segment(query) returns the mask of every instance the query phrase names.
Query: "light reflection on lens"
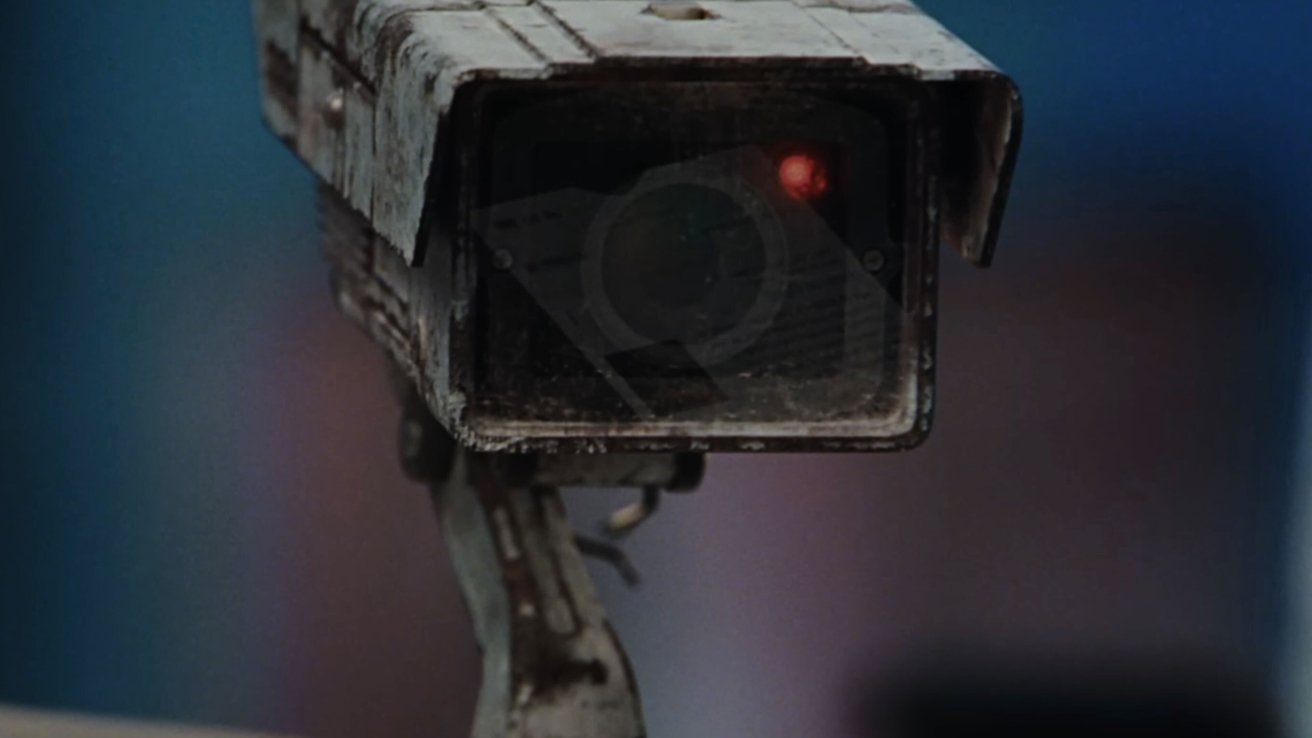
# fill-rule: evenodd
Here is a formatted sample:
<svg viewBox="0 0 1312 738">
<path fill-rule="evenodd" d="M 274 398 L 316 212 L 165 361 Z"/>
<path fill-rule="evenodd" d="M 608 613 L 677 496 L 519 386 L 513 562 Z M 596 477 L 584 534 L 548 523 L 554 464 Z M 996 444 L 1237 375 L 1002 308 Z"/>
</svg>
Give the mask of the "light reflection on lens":
<svg viewBox="0 0 1312 738">
<path fill-rule="evenodd" d="M 781 186 L 790 197 L 797 200 L 813 200 L 825 194 L 829 187 L 828 174 L 822 162 L 807 154 L 793 154 L 783 159 L 779 166 L 779 181 Z"/>
</svg>

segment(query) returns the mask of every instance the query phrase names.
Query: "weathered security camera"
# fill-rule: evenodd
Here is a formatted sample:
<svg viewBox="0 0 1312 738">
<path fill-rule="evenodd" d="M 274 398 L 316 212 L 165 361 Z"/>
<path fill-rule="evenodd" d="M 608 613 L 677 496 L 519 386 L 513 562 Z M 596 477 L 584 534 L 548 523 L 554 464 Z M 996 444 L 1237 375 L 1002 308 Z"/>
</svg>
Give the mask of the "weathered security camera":
<svg viewBox="0 0 1312 738">
<path fill-rule="evenodd" d="M 906 0 L 710 0 L 696 4 L 609 0 L 255 0 L 267 121 L 325 181 L 324 216 L 339 303 L 405 370 L 438 420 L 466 447 L 483 451 L 656 451 L 893 450 L 914 446 L 929 431 L 934 402 L 937 247 L 943 239 L 970 262 L 985 267 L 992 257 L 1021 134 L 1021 101 L 1014 83 Z"/>
<path fill-rule="evenodd" d="M 472 734 L 481 738 L 635 738 L 646 734 L 632 671 L 589 581 L 580 553 L 606 558 L 634 578 L 621 549 L 574 534 L 555 488 L 575 486 L 639 488 L 643 499 L 609 518 L 606 533 L 624 536 L 654 512 L 663 491 L 695 488 L 708 450 L 891 450 L 912 447 L 928 433 L 934 402 L 937 247 L 943 239 L 981 267 L 991 260 L 1020 138 L 1020 100 L 1014 84 L 906 0 L 707 0 L 698 4 L 621 0 L 255 0 L 266 119 L 321 177 L 325 242 L 340 306 L 380 343 L 403 373 L 402 459 L 411 478 L 429 484 L 483 653 L 483 682 Z"/>
</svg>

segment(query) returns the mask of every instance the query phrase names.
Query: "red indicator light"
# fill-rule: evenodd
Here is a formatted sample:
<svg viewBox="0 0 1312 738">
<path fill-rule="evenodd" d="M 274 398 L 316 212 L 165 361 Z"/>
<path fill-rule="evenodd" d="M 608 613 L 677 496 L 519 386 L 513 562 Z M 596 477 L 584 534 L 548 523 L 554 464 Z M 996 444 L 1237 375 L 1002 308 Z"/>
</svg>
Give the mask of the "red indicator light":
<svg viewBox="0 0 1312 738">
<path fill-rule="evenodd" d="M 829 185 L 827 173 L 822 163 L 810 155 L 804 154 L 793 154 L 783 159 L 780 163 L 778 173 L 781 186 L 790 197 L 801 200 L 811 200 L 823 195 L 827 190 Z"/>
</svg>

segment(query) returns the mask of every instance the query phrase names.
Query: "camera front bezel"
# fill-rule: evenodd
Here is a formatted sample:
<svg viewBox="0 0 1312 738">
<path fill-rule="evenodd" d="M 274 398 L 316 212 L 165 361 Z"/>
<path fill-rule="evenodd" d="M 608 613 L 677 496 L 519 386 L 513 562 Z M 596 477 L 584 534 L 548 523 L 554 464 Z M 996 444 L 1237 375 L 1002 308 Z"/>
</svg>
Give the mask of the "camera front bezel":
<svg viewBox="0 0 1312 738">
<path fill-rule="evenodd" d="M 543 81 L 486 81 L 469 84 L 453 104 L 453 150 L 437 153 L 447 161 L 445 185 L 433 189 L 448 194 L 447 200 L 429 203 L 442 227 L 427 236 L 433 246 L 425 261 L 440 260 L 444 266 L 425 270 L 433 275 L 448 267 L 453 276 L 434 286 L 452 306 L 444 376 L 448 395 L 464 399 L 446 420 L 457 436 L 474 447 L 516 451 L 810 451 L 897 450 L 917 446 L 929 431 L 932 414 L 938 224 L 936 164 L 939 138 L 934 125 L 934 99 L 928 86 L 904 79 L 832 70 L 802 75 L 791 69 L 762 70 L 760 75 L 726 74 L 721 70 L 653 69 L 616 76 L 594 74 Z M 609 422 L 571 422 L 564 407 L 558 420 L 517 420 L 479 412 L 476 335 L 478 291 L 487 261 L 478 257 L 469 217 L 475 205 L 481 141 L 487 130 L 483 104 L 492 93 L 503 94 L 516 88 L 573 87 L 704 81 L 742 85 L 777 85 L 804 91 L 820 91 L 832 98 L 871 102 L 896 111 L 904 128 L 900 231 L 905 252 L 902 283 L 902 328 L 897 352 L 894 400 L 881 416 L 839 421 L 800 422 L 644 421 L 617 416 Z"/>
</svg>

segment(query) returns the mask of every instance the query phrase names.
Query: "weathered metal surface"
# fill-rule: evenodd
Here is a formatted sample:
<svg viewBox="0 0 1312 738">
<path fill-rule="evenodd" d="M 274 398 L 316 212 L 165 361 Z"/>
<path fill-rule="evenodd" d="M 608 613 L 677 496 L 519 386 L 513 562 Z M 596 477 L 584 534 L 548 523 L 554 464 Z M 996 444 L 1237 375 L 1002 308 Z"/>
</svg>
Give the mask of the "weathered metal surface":
<svg viewBox="0 0 1312 738">
<path fill-rule="evenodd" d="M 320 204 L 323 250 L 333 269 L 334 294 L 340 309 L 363 328 L 384 350 L 409 379 L 419 375 L 425 363 L 417 338 L 415 313 L 410 302 L 408 270 L 390 250 L 380 245 L 366 221 L 336 193 L 325 186 L 321 193 Z"/>
<path fill-rule="evenodd" d="M 469 607 L 483 655 L 483 680 L 473 730 L 473 738 L 641 738 L 645 735 L 639 698 L 631 667 L 597 597 L 557 492 L 548 488 L 506 488 L 473 454 L 460 454 L 451 481 L 434 489 L 444 536 Z"/>
<path fill-rule="evenodd" d="M 597 57 L 605 60 L 698 59 L 731 59 L 854 60 L 855 52 L 813 18 L 809 9 L 788 0 L 709 0 L 695 4 L 709 13 L 710 18 L 701 22 L 667 20 L 647 10 L 651 0 L 539 0 L 559 21 L 579 36 Z"/>
<path fill-rule="evenodd" d="M 300 45 L 296 145 L 310 167 L 324 181 L 330 183 L 357 210 L 368 213 L 374 191 L 373 177 L 376 171 L 363 152 L 372 150 L 374 143 L 375 93 L 370 84 L 336 58 L 331 48 L 314 34 L 303 34 Z"/>
<path fill-rule="evenodd" d="M 257 0 L 254 4 L 254 17 L 262 86 L 262 107 L 265 120 L 276 135 L 285 141 L 294 142 L 297 132 L 299 20 L 297 0 Z"/>
<path fill-rule="evenodd" d="M 704 21 L 668 20 L 648 10 L 648 0 L 254 0 L 263 69 L 265 114 L 271 126 L 372 221 L 375 230 L 412 265 L 421 255 L 426 203 L 431 201 L 433 184 L 441 181 L 441 149 L 448 131 L 445 123 L 458 89 L 476 79 L 542 79 L 579 73 L 595 66 L 710 64 L 729 61 L 738 66 L 842 66 L 866 72 L 971 87 L 960 128 L 970 153 L 969 171 L 947 192 L 942 225 L 944 239 L 973 263 L 984 265 L 991 259 L 1020 136 L 1020 98 L 1014 83 L 907 0 L 710 0 L 700 4 L 708 16 Z M 324 135 L 322 117 L 311 111 L 333 104 L 325 65 L 336 71 L 350 111 L 335 135 Z M 316 60 L 316 45 L 326 49 L 333 63 Z"/>
</svg>

